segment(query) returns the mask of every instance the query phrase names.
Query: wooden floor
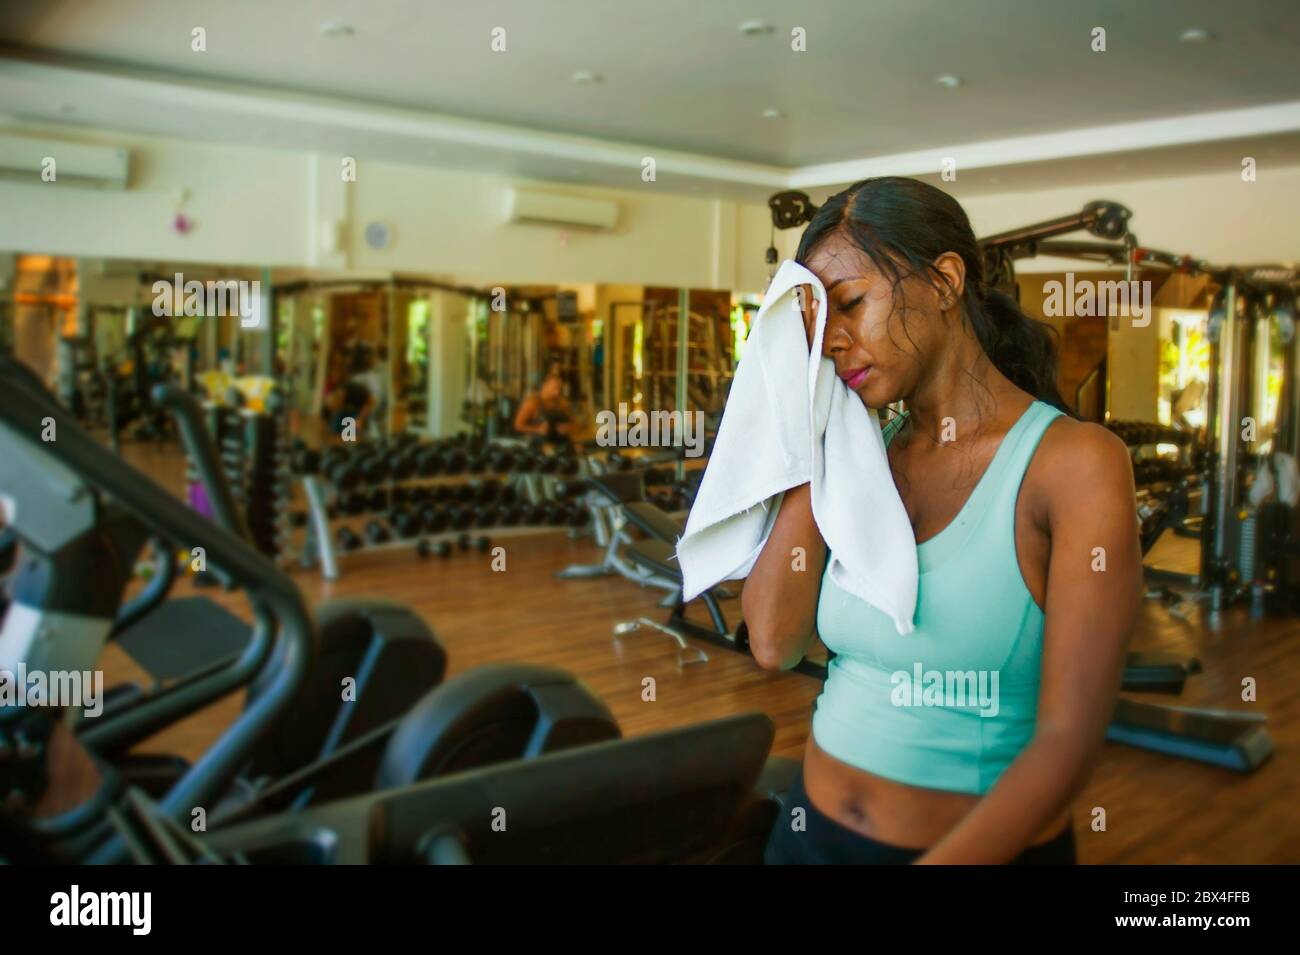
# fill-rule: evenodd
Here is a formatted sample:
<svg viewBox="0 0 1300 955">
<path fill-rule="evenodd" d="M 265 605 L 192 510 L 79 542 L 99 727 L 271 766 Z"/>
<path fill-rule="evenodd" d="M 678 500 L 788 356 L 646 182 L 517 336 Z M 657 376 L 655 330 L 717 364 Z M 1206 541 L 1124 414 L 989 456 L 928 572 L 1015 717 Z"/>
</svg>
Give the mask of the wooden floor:
<svg viewBox="0 0 1300 955">
<path fill-rule="evenodd" d="M 616 577 L 579 580 L 558 580 L 553 573 L 570 563 L 595 561 L 599 553 L 590 540 L 571 540 L 561 532 L 506 542 L 506 571 L 493 572 L 489 557 L 472 551 L 444 559 L 421 560 L 407 549 L 344 556 L 340 581 L 326 585 L 314 571 L 293 573 L 311 603 L 334 597 L 379 596 L 408 603 L 425 617 L 449 652 L 452 673 L 489 661 L 527 661 L 557 666 L 577 674 L 606 701 L 628 736 L 745 711 L 765 711 L 777 725 L 773 754 L 799 757 L 809 732 L 810 712 L 820 684 L 799 674 L 767 674 L 742 655 L 708 647 L 709 663 L 677 670 L 673 641 L 650 630 L 625 638 L 621 656 L 611 643 L 614 623 L 643 615 L 663 620 L 668 613 L 655 605 L 661 594 Z M 1250 620 L 1244 610 L 1233 610 L 1215 627 L 1197 615 L 1190 623 L 1175 618 L 1157 601 L 1149 601 L 1133 648 L 1176 651 L 1201 657 L 1205 672 L 1190 679 L 1180 703 L 1266 711 L 1277 751 L 1263 767 L 1248 776 L 1108 743 L 1096 772 L 1074 807 L 1081 861 L 1092 863 L 1300 863 L 1300 623 L 1293 619 Z M 228 699 L 157 737 L 143 748 L 196 756 L 238 711 L 240 699 Z M 137 445 L 128 448 L 127 457 L 176 491 L 181 475 L 176 450 Z M 1185 541 L 1163 540 L 1154 556 L 1169 567 L 1189 560 Z M 107 682 L 136 675 L 130 660 L 112 649 L 105 665 Z M 1240 681 L 1247 676 L 1258 680 L 1258 704 L 1240 702 Z M 1107 831 L 1095 832 L 1088 826 L 1095 806 L 1106 809 Z M 642 702 L 642 680 L 656 679 L 657 700 Z M 234 611 L 247 614 L 241 597 L 216 596 Z M 740 616 L 738 599 L 723 604 L 732 620 Z"/>
</svg>

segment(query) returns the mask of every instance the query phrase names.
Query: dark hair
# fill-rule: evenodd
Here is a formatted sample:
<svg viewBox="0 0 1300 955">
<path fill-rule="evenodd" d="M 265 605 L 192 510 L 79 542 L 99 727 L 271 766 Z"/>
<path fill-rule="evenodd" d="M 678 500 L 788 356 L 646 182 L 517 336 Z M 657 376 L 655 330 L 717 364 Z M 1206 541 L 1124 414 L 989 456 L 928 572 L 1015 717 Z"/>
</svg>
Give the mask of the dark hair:
<svg viewBox="0 0 1300 955">
<path fill-rule="evenodd" d="M 1071 414 L 1059 393 L 1056 381 L 1056 332 L 1051 326 L 1027 316 L 1011 296 L 986 284 L 984 257 L 965 212 L 956 200 L 941 190 L 917 180 L 903 177 L 880 177 L 860 181 L 828 199 L 813 216 L 800 241 L 795 260 L 804 265 L 818 245 L 833 234 L 843 231 L 893 283 L 897 297 L 901 280 L 913 274 L 927 275 L 937 287 L 944 288 L 948 282 L 932 263 L 946 251 L 959 255 L 966 269 L 961 309 L 989 360 L 1007 379 L 1032 396 Z"/>
</svg>

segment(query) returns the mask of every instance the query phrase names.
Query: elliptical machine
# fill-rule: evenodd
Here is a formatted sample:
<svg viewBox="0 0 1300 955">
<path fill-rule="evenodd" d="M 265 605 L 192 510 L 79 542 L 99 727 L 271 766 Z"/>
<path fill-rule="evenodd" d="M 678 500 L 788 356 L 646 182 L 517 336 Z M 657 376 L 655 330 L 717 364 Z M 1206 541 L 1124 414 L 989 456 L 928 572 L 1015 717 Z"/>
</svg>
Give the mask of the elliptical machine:
<svg viewBox="0 0 1300 955">
<path fill-rule="evenodd" d="M 274 564 L 230 531 L 205 520 L 90 438 L 22 365 L 0 357 L 0 494 L 5 503 L 5 522 L 18 538 L 18 566 L 0 634 L 0 666 L 18 703 L 0 707 L 0 808 L 18 818 L 29 839 L 73 861 L 118 862 L 141 858 L 139 838 L 120 822 L 148 806 L 148 817 L 180 834 L 220 828 L 228 822 L 419 780 L 492 762 L 537 756 L 560 748 L 619 737 L 619 730 L 604 705 L 573 677 L 551 668 L 510 665 L 477 669 L 431 690 L 393 720 L 373 711 L 386 704 L 361 692 L 334 722 L 313 718 L 312 732 L 328 731 L 320 752 L 313 754 L 316 738 L 298 733 L 305 714 L 324 712 L 318 701 L 340 710 L 332 673 L 321 679 L 321 637 L 295 586 Z M 166 687 L 104 699 L 102 713 L 88 692 L 100 654 L 111 634 L 136 558 L 149 537 L 203 548 L 216 577 L 246 592 L 258 623 L 244 652 Z M 250 689 L 244 710 L 204 756 L 146 792 L 128 751 L 133 744 L 241 687 Z M 50 784 L 50 742 L 63 721 L 65 731 L 95 762 L 102 781 L 94 796 L 73 811 L 38 819 L 32 812 Z M 248 790 L 249 769 L 267 766 L 289 767 L 285 776 Z M 34 675 L 44 678 L 45 693 L 26 697 L 27 680 Z M 440 678 L 445 659 L 439 647 L 431 659 Z"/>
</svg>

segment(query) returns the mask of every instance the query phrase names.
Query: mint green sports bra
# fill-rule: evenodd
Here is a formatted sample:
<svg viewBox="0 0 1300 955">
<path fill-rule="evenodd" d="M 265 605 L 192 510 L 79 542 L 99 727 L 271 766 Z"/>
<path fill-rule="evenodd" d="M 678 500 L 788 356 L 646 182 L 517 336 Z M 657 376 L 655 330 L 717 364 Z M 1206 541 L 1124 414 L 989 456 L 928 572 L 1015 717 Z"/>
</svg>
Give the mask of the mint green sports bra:
<svg viewBox="0 0 1300 955">
<path fill-rule="evenodd" d="M 836 759 L 873 774 L 914 786 L 973 794 L 985 793 L 1029 742 L 1036 722 L 1044 616 L 1022 580 L 1015 545 L 1015 509 L 1024 473 L 1046 429 L 1061 411 L 1035 400 L 1005 436 L 997 452 L 956 518 L 934 538 L 918 545 L 919 583 L 914 632 L 900 637 L 889 617 L 822 576 L 816 624 L 822 642 L 834 653 L 823 690 L 815 704 L 812 732 L 818 746 Z M 901 426 L 901 416 L 884 427 L 886 445 Z"/>
</svg>

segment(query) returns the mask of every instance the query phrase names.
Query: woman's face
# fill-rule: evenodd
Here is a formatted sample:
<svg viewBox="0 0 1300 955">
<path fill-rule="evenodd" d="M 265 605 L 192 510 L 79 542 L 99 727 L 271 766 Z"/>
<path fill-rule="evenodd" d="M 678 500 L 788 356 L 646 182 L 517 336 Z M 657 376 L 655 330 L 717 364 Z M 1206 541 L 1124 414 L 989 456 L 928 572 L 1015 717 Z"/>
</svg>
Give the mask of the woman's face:
<svg viewBox="0 0 1300 955">
<path fill-rule="evenodd" d="M 889 278 L 878 270 L 865 253 L 841 233 L 834 233 L 816 247 L 805 266 L 820 279 L 827 292 L 827 318 L 821 353 L 835 362 L 836 372 L 869 408 L 880 408 L 913 394 L 947 337 L 947 324 L 943 316 L 938 291 L 925 277 L 913 276 L 902 279 L 897 296 Z"/>
</svg>

